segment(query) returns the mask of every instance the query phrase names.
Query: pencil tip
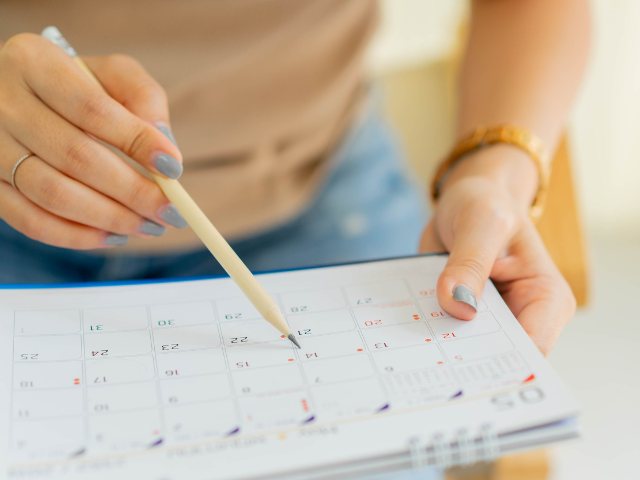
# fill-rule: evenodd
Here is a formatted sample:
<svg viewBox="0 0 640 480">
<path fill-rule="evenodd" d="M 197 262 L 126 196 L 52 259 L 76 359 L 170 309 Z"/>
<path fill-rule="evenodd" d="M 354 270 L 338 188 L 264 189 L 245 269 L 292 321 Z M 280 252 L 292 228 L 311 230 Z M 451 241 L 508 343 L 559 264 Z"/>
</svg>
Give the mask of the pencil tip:
<svg viewBox="0 0 640 480">
<path fill-rule="evenodd" d="M 294 334 L 289 334 L 287 338 L 295 345 L 296 345 L 297 348 L 301 349 L 301 348 Z"/>
</svg>

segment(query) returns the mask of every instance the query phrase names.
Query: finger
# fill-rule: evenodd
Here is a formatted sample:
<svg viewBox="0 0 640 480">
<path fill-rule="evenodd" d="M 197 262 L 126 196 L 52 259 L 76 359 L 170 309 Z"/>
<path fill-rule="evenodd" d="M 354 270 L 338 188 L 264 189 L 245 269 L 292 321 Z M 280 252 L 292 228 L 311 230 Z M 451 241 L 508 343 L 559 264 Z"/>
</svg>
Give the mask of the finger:
<svg viewBox="0 0 640 480">
<path fill-rule="evenodd" d="M 64 174 L 115 200 L 138 214 L 161 224 L 168 224 L 163 217 L 172 206 L 156 184 L 136 171 L 115 154 L 86 134 L 59 116 L 36 98 L 28 94 L 21 94 L 19 100 L 22 105 L 31 112 L 28 119 L 18 118 L 5 127 L 21 145 L 26 145 L 41 158 Z M 184 227 L 183 223 L 177 222 L 168 217 L 172 226 Z M 9 141 L 0 134 L 0 145 Z M 4 157 L 5 162 L 12 157 Z"/>
<path fill-rule="evenodd" d="M 419 248 L 419 253 L 441 253 L 446 252 L 446 248 L 438 236 L 436 232 L 434 222 L 430 221 L 424 231 L 420 241 Z"/>
<path fill-rule="evenodd" d="M 32 203 L 24 196 L 6 182 L 0 180 L 0 217 L 7 222 L 10 226 L 31 239 L 57 247 L 83 250 L 103 248 L 126 243 L 127 237 L 117 235 L 87 226 L 78 224 L 55 216 Z"/>
<path fill-rule="evenodd" d="M 499 214 L 493 209 L 480 205 L 475 208 L 468 208 L 459 214 L 456 223 L 454 236 L 449 258 L 445 267 L 439 278 L 437 289 L 438 300 L 443 309 L 452 315 L 460 319 L 469 320 L 475 317 L 477 310 L 477 299 L 481 297 L 486 282 L 496 259 L 505 246 L 510 236 L 512 228 L 510 220 Z"/>
<path fill-rule="evenodd" d="M 138 117 L 152 124 L 162 132 L 177 147 L 177 143 L 170 129 L 168 101 L 164 90 L 139 62 L 126 55 L 114 54 L 109 56 L 91 57 L 83 57 L 83 59 L 113 98 Z"/>
<path fill-rule="evenodd" d="M 107 56 L 91 57 L 82 57 L 85 62 L 97 77 L 111 96 L 136 116 L 152 124 L 159 130 L 177 147 L 177 143 L 169 125 L 169 114 L 168 103 L 165 91 L 148 73 L 140 63 L 126 55 L 115 54 Z"/>
<path fill-rule="evenodd" d="M 14 175 L 14 183 L 19 191 L 32 202 L 48 212 L 65 219 L 102 230 L 123 235 L 147 236 L 142 233 L 146 220 L 113 200 L 64 175 L 37 157 L 33 155 L 20 164 Z"/>
<path fill-rule="evenodd" d="M 81 129 L 117 148 L 147 168 L 171 178 L 178 178 L 182 172 L 181 157 L 179 150 L 167 137 L 146 121 L 139 118 L 103 91 L 64 51 L 47 40 L 35 35 L 20 35 L 20 40 L 15 48 L 21 56 L 26 83 L 40 99 L 67 120 Z"/>
<path fill-rule="evenodd" d="M 524 307 L 516 317 L 525 331 L 544 355 L 548 355 L 558 339 L 563 329 L 573 316 L 575 312 L 575 300 L 569 286 L 560 275 L 555 278 L 549 278 L 545 287 L 546 292 L 539 292 L 536 299 Z M 514 293 L 522 294 L 524 286 L 514 289 Z M 508 301 L 508 297 L 504 299 Z"/>
<path fill-rule="evenodd" d="M 524 329 L 543 353 L 547 355 L 557 340 L 563 328 L 573 317 L 576 307 L 576 301 L 570 287 L 553 262 L 534 226 L 529 224 L 519 231 L 509 248 L 509 255 L 496 262 L 492 275 L 501 294 Z"/>
</svg>

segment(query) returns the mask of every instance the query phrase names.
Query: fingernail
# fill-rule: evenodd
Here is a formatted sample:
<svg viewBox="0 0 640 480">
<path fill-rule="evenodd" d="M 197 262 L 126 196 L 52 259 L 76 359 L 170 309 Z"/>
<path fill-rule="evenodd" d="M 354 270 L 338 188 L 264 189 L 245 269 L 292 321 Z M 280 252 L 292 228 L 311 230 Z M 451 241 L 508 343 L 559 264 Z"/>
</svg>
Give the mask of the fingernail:
<svg viewBox="0 0 640 480">
<path fill-rule="evenodd" d="M 472 290 L 468 286 L 460 285 L 455 287 L 453 291 L 453 296 L 454 300 L 468 304 L 472 307 L 477 311 L 477 300 L 475 295 Z"/>
<path fill-rule="evenodd" d="M 188 227 L 188 224 L 184 218 L 179 212 L 174 205 L 169 205 L 164 211 L 160 213 L 160 217 L 166 222 L 175 227 L 181 229 Z"/>
<path fill-rule="evenodd" d="M 128 236 L 124 235 L 114 234 L 113 233 L 106 236 L 104 243 L 107 246 L 119 246 L 124 245 L 128 243 Z"/>
<path fill-rule="evenodd" d="M 158 155 L 155 161 L 155 166 L 158 171 L 167 177 L 173 179 L 179 178 L 183 171 L 183 167 L 181 163 L 175 158 L 168 154 L 165 153 Z"/>
<path fill-rule="evenodd" d="M 144 234 L 155 236 L 159 236 L 163 235 L 168 228 L 164 226 L 150 220 L 144 220 L 140 226 L 140 232 Z"/>
<path fill-rule="evenodd" d="M 156 128 L 166 136 L 176 147 L 178 146 L 174 136 L 173 135 L 170 129 L 166 124 L 159 122 L 157 123 L 156 124 Z"/>
</svg>

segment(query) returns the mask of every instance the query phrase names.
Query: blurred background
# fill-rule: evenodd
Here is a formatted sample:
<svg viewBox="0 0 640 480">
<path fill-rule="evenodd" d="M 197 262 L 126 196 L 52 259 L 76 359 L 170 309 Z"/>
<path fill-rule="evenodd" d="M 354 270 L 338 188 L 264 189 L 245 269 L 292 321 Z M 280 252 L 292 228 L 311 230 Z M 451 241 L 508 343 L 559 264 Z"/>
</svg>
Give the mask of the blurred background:
<svg viewBox="0 0 640 480">
<path fill-rule="evenodd" d="M 549 359 L 575 393 L 584 408 L 583 418 L 584 440 L 547 451 L 550 480 L 633 479 L 639 478 L 640 426 L 640 316 L 636 305 L 640 289 L 640 27 L 640 3 L 636 0 L 591 0 L 592 20 L 591 60 L 567 125 L 568 159 L 575 188 L 573 193 L 566 181 L 558 187 L 568 191 L 575 200 L 580 240 L 576 250 L 582 250 L 580 276 L 584 278 L 583 305 L 565 331 Z M 401 140 L 414 172 L 425 184 L 437 163 L 452 146 L 455 109 L 455 78 L 469 10 L 468 0 L 383 0 L 383 21 L 368 57 L 371 74 L 383 88 L 386 110 Z M 555 259 L 560 262 L 576 253 L 569 249 L 559 253 Z"/>
</svg>

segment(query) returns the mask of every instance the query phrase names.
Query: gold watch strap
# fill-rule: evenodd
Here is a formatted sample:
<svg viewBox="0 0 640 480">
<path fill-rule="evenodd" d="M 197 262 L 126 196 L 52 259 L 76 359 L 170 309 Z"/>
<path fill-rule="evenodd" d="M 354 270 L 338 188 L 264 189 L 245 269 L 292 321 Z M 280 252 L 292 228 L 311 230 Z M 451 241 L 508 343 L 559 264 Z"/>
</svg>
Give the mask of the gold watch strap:
<svg viewBox="0 0 640 480">
<path fill-rule="evenodd" d="M 501 143 L 513 145 L 525 151 L 535 163 L 539 176 L 538 189 L 530 209 L 530 216 L 533 221 L 537 221 L 543 213 L 548 191 L 550 175 L 550 164 L 546 150 L 541 140 L 526 129 L 507 124 L 487 127 L 483 126 L 478 126 L 472 135 L 461 140 L 455 147 L 449 155 L 439 166 L 431 184 L 431 198 L 435 205 L 440 195 L 440 189 L 442 181 L 449 170 L 466 155 L 490 145 Z"/>
</svg>

